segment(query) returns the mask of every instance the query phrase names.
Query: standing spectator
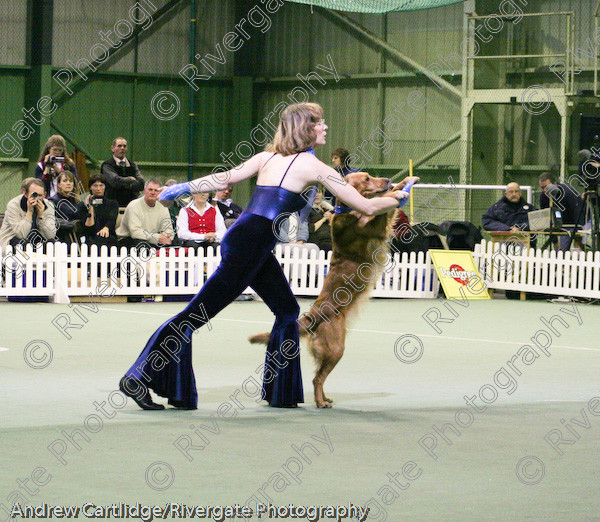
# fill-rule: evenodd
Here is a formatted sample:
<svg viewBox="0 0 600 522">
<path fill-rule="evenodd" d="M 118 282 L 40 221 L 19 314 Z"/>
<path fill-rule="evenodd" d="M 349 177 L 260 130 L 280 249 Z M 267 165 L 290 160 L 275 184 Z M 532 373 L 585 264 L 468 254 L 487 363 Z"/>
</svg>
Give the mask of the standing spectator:
<svg viewBox="0 0 600 522">
<path fill-rule="evenodd" d="M 562 223 L 572 225 L 577 224 L 581 225 L 585 224 L 585 213 L 581 211 L 583 204 L 583 200 L 577 191 L 572 187 L 565 183 L 560 183 L 556 184 L 556 179 L 553 174 L 547 172 L 539 175 L 539 185 L 542 192 L 540 195 L 540 209 L 549 208 L 550 204 L 549 192 L 553 200 L 553 206 L 560 210 L 562 214 Z"/>
<path fill-rule="evenodd" d="M 342 147 L 338 147 L 332 151 L 331 161 L 334 168 L 345 178 L 348 173 L 357 172 L 357 169 L 351 168 L 348 160 L 350 153 L 348 150 Z M 335 197 L 329 190 L 325 189 L 324 198 L 328 200 L 335 200 Z"/>
<path fill-rule="evenodd" d="M 84 224 L 84 232 L 86 239 L 86 243 L 111 246 L 117 244 L 117 240 L 115 227 L 119 209 L 117 201 L 109 199 L 105 196 L 106 185 L 103 175 L 93 175 L 89 181 L 89 187 L 90 193 L 85 199 L 85 204 L 88 210 L 87 218 Z"/>
<path fill-rule="evenodd" d="M 31 178 L 22 184 L 22 195 L 17 196 L 8 202 L 0 233 L 0 247 L 5 247 L 10 244 L 14 246 L 20 243 L 30 243 L 35 244 L 53 240 L 56 234 L 56 227 L 54 207 L 52 203 L 44 198 L 45 186 L 42 180 Z"/>
<path fill-rule="evenodd" d="M 340 147 L 333 150 L 332 155 L 332 164 L 335 169 L 344 177 L 348 174 L 353 172 L 357 172 L 357 169 L 351 168 L 348 160 L 350 153 L 348 150 L 342 147 Z"/>
<path fill-rule="evenodd" d="M 217 206 L 221 213 L 224 219 L 226 227 L 229 228 L 242 213 L 243 209 L 234 203 L 231 198 L 233 187 L 234 186 L 230 185 L 225 189 L 217 192 L 215 197 Z"/>
<path fill-rule="evenodd" d="M 177 222 L 177 235 L 180 240 L 185 242 L 186 246 L 206 246 L 211 245 L 216 246 L 221 242 L 226 232 L 226 228 L 223 216 L 217 207 L 210 203 L 210 193 L 194 193 L 193 202 L 180 210 Z"/>
<path fill-rule="evenodd" d="M 126 157 L 127 149 L 127 142 L 124 138 L 118 137 L 113 140 L 111 147 L 113 155 L 110 159 L 102 163 L 101 168 L 101 172 L 105 178 L 106 182 L 106 197 L 117 201 L 120 206 L 127 206 L 130 202 L 138 197 L 140 191 L 144 189 L 144 181 L 135 163 Z"/>
<path fill-rule="evenodd" d="M 158 247 L 171 246 L 173 239 L 173 230 L 168 209 L 157 201 L 161 186 L 160 182 L 154 178 L 145 183 L 143 197 L 133 200 L 128 204 L 120 226 L 117 230 L 117 236 L 130 246 L 137 246 L 148 244 Z"/>
<path fill-rule="evenodd" d="M 487 210 L 482 219 L 483 229 L 489 231 L 509 231 L 516 232 L 529 229 L 527 213 L 537 209 L 532 205 L 528 204 L 522 197 L 522 193 L 519 185 L 515 182 L 511 182 L 507 186 L 504 196 Z"/>
<path fill-rule="evenodd" d="M 58 240 L 63 242 L 70 243 L 72 239 L 71 233 L 74 232 L 77 236 L 81 231 L 83 223 L 87 217 L 87 210 L 83 202 L 79 201 L 74 194 L 75 178 L 70 172 L 62 171 L 57 178 L 57 193 L 49 199 L 54 204 L 57 226 L 58 226 L 57 235 Z"/>
<path fill-rule="evenodd" d="M 64 138 L 59 135 L 52 135 L 47 141 L 40 155 L 35 171 L 35 177 L 43 180 L 46 192 L 46 195 L 49 199 L 57 193 L 57 179 L 59 174 L 63 171 L 69 171 L 77 178 L 77 172 L 75 164 L 66 151 L 66 143 Z"/>
<path fill-rule="evenodd" d="M 320 186 L 317 192 L 313 206 L 308 217 L 308 222 L 309 232 L 308 241 L 317 245 L 321 250 L 328 251 L 332 250 L 331 225 L 331 221 L 333 217 L 332 206 L 323 199 L 323 192 Z"/>
</svg>

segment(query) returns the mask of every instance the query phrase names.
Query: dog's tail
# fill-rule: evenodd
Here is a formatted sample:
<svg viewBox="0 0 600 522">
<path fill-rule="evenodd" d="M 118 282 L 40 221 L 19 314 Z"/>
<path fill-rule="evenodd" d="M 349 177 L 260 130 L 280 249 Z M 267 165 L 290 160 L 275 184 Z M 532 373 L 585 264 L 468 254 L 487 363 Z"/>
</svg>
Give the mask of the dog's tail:
<svg viewBox="0 0 600 522">
<path fill-rule="evenodd" d="M 298 319 L 299 333 L 301 338 L 313 333 L 319 325 L 324 321 L 328 321 L 327 315 L 322 313 L 316 313 L 314 304 L 309 311 L 305 313 Z M 270 332 L 260 333 L 249 337 L 249 342 L 252 344 L 261 344 L 268 345 L 270 337 Z"/>
<path fill-rule="evenodd" d="M 249 342 L 253 344 L 262 344 L 267 345 L 269 342 L 270 336 L 270 332 L 266 332 L 266 333 L 259 334 L 249 337 Z"/>
</svg>

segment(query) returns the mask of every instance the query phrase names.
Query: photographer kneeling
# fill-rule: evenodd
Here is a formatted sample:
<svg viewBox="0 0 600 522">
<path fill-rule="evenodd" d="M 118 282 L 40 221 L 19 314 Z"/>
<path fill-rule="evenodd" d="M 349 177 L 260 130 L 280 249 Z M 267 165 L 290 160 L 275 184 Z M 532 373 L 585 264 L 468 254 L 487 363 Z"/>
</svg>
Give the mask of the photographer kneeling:
<svg viewBox="0 0 600 522">
<path fill-rule="evenodd" d="M 104 176 L 100 175 L 92 175 L 89 180 L 89 185 L 90 193 L 85 199 L 85 204 L 88 210 L 87 218 L 84 224 L 84 234 L 86 238 L 86 243 L 100 246 L 105 245 L 109 246 L 117 245 L 118 240 L 115 232 L 119 208 L 117 201 L 105 197 L 106 184 Z"/>
<path fill-rule="evenodd" d="M 54 203 L 57 223 L 58 227 L 57 234 L 58 241 L 68 243 L 72 243 L 75 237 L 79 237 L 82 227 L 82 223 L 87 217 L 87 210 L 84 204 L 76 198 L 73 192 L 75 183 L 75 178 L 72 173 L 62 171 L 57 178 L 57 194 L 48 199 Z"/>
</svg>

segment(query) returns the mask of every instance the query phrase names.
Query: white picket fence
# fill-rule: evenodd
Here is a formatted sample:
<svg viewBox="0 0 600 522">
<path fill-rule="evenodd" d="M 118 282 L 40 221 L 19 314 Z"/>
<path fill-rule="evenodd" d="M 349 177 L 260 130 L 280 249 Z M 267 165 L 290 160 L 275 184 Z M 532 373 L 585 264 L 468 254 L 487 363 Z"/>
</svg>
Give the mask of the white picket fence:
<svg viewBox="0 0 600 522">
<path fill-rule="evenodd" d="M 577 251 L 569 252 L 528 249 L 518 246 L 484 241 L 475 247 L 474 257 L 480 272 L 488 288 L 578 297 L 600 298 L 600 252 L 583 252 Z"/>
<path fill-rule="evenodd" d="M 195 294 L 220 263 L 220 250 L 209 247 L 206 253 L 201 250 L 174 248 L 127 253 L 125 248 L 120 249 L 82 245 L 80 249 L 73 245 L 69 252 L 66 244 L 48 244 L 44 253 L 34 251 L 29 244 L 25 249 L 0 248 L 0 297 L 49 297 L 52 302 L 68 303 L 71 296 L 106 297 L 116 295 L 134 296 Z M 600 252 L 562 252 L 528 249 L 484 241 L 475 247 L 474 258 L 488 288 L 494 289 L 591 298 L 600 298 Z M 371 292 L 374 297 L 397 298 L 434 298 L 438 295 L 439 282 L 429 255 L 423 252 L 389 256 L 384 271 Z M 331 254 L 290 245 L 277 245 L 275 253 L 295 295 L 313 297 L 319 294 L 329 267 Z M 245 293 L 252 293 L 249 287 Z"/>
<path fill-rule="evenodd" d="M 48 296 L 52 302 L 68 303 L 71 296 L 107 297 L 117 295 L 129 296 L 195 294 L 220 263 L 220 248 L 208 247 L 206 254 L 201 250 L 177 248 L 141 251 L 102 247 L 83 245 L 78 249 L 74 244 L 69 250 L 64 243 L 47 244 L 44 253 L 34 251 L 29 244 L 25 249 L 8 247 L 0 252 L 1 260 L 0 297 Z M 371 292 L 373 297 L 400 298 L 433 298 L 437 296 L 439 284 L 430 256 L 421 252 L 389 256 L 383 273 Z M 321 290 L 332 254 L 291 245 L 277 245 L 275 253 L 294 294 L 300 296 L 317 296 Z M 367 279 L 370 273 L 365 269 L 364 275 Z M 245 293 L 252 293 L 249 287 Z"/>
</svg>

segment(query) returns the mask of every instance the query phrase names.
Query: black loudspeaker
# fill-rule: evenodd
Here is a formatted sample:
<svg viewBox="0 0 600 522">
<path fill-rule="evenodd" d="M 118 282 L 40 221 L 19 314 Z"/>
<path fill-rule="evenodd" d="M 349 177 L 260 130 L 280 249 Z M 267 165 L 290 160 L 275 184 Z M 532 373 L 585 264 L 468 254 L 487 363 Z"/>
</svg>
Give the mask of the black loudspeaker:
<svg viewBox="0 0 600 522">
<path fill-rule="evenodd" d="M 580 135 L 580 141 L 579 148 L 582 149 L 600 148 L 600 117 L 586 116 L 581 116 Z"/>
</svg>

